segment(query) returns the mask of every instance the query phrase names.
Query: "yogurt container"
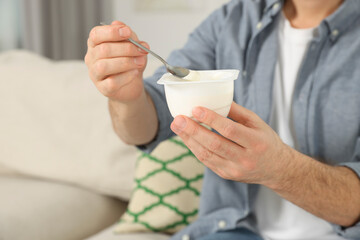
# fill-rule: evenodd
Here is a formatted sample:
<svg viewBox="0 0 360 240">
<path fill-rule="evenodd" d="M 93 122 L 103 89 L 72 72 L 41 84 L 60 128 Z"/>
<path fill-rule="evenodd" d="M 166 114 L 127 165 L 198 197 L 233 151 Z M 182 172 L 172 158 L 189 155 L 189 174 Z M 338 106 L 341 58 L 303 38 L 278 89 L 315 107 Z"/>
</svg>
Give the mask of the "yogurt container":
<svg viewBox="0 0 360 240">
<path fill-rule="evenodd" d="M 178 115 L 184 115 L 192 118 L 192 112 L 193 108 L 200 106 L 208 108 L 225 117 L 228 115 L 233 100 L 234 90 L 234 80 L 238 79 L 239 70 L 210 70 L 208 71 L 191 71 L 189 75 L 184 80 L 176 77 L 169 73 L 164 74 L 157 83 L 164 85 L 166 100 L 171 114 L 174 118 Z"/>
</svg>

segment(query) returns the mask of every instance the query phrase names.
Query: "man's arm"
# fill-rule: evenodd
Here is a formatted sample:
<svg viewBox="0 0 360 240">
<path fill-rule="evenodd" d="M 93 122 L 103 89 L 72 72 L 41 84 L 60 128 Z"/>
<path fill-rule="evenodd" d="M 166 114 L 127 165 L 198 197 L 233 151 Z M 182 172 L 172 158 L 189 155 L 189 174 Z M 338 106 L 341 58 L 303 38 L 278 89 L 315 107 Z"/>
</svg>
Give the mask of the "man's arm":
<svg viewBox="0 0 360 240">
<path fill-rule="evenodd" d="M 322 163 L 296 151 L 291 148 L 291 163 L 283 171 L 282 176 L 282 180 L 273 185 L 269 185 L 269 187 L 283 197 L 309 212 L 323 219 L 341 226 L 348 227 L 352 226 L 360 220 L 360 181 L 358 176 L 350 169 L 346 167 L 336 166 L 332 166 Z"/>
<path fill-rule="evenodd" d="M 114 129 L 117 134 L 122 140 L 128 144 L 135 145 L 142 145 L 147 143 L 151 141 L 155 136 L 158 129 L 158 121 L 155 107 L 151 98 L 144 90 L 139 99 L 135 101 L 128 103 L 124 103 L 109 99 L 109 108 L 112 121 Z"/>
<path fill-rule="evenodd" d="M 354 225 L 360 219 L 360 181 L 358 176 L 351 170 L 345 167 L 337 167 L 326 165 L 300 153 L 283 143 L 276 133 L 254 113 L 238 105 L 233 103 L 229 116 L 232 120 L 223 117 L 205 108 L 199 107 L 194 109 L 193 116 L 199 121 L 211 127 L 222 135 L 215 134 L 186 116 L 177 116 L 171 126 L 172 130 L 181 137 L 197 158 L 218 175 L 226 179 L 243 182 L 265 185 L 293 203 L 315 215 L 335 224 L 347 227 Z"/>
<path fill-rule="evenodd" d="M 88 41 L 88 50 L 85 58 L 85 62 L 88 66 L 90 78 L 101 93 L 109 98 L 109 108 L 111 115 L 114 128 L 118 136 L 127 143 L 139 145 L 148 143 L 155 137 L 158 127 L 158 121 L 156 111 L 152 100 L 144 89 L 143 74 L 147 61 L 147 52 L 143 51 L 131 43 L 126 40 L 130 37 L 149 48 L 148 44 L 144 42 L 140 42 L 136 34 L 132 31 L 130 27 L 119 21 L 114 21 L 111 25 L 95 27 L 91 30 Z"/>
</svg>

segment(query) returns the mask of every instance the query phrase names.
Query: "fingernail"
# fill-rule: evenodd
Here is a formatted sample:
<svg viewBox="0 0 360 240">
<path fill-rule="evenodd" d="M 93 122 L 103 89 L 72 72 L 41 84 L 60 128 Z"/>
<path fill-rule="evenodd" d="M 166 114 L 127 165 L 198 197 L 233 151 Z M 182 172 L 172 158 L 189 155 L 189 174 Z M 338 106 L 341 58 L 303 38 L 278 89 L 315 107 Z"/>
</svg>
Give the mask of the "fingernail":
<svg viewBox="0 0 360 240">
<path fill-rule="evenodd" d="M 197 107 L 193 109 L 193 114 L 195 118 L 200 119 L 204 118 L 205 112 L 204 110 L 198 107 Z"/>
<path fill-rule="evenodd" d="M 129 35 L 130 35 L 130 30 L 126 27 L 121 28 L 119 30 L 119 34 L 121 37 L 125 37 Z"/>
<path fill-rule="evenodd" d="M 145 64 L 146 58 L 143 56 L 139 56 L 141 57 L 135 57 L 134 60 L 135 64 L 141 66 L 143 66 Z"/>
<path fill-rule="evenodd" d="M 182 117 L 178 116 L 180 117 L 176 117 L 173 122 L 172 127 L 172 128 L 175 132 L 180 133 L 186 126 L 186 120 Z"/>
</svg>

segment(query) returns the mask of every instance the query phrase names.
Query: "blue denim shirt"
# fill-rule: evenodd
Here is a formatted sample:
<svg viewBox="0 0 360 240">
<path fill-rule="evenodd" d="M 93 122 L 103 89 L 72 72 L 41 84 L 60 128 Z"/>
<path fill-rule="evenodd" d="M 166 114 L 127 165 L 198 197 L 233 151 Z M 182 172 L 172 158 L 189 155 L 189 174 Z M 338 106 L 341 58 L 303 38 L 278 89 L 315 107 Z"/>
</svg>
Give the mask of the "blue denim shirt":
<svg viewBox="0 0 360 240">
<path fill-rule="evenodd" d="M 312 40 L 300 69 L 293 98 L 293 116 L 298 148 L 302 153 L 330 164 L 347 166 L 360 176 L 360 0 L 346 0 L 333 14 L 325 19 L 318 27 L 318 36 Z M 263 120 L 269 123 L 271 111 L 274 72 L 278 50 L 277 29 L 279 16 L 283 3 L 279 0 L 233 0 L 213 13 L 191 34 L 187 43 L 182 49 L 173 52 L 168 59 L 170 64 L 182 66 L 197 70 L 216 69 L 240 69 L 241 73 L 235 84 L 234 101 L 257 113 Z M 173 240 L 179 240 L 186 234 L 192 240 L 216 231 L 234 228 L 247 218 L 253 209 L 259 185 L 231 181 L 220 178 L 210 170 L 206 168 L 198 220 L 172 237 Z M 159 120 L 159 131 L 155 140 L 141 149 L 149 152 L 161 141 L 173 136 L 170 126 L 172 119 L 166 103 L 163 86 L 155 84 L 165 71 L 165 68 L 159 68 L 153 76 L 145 80 L 145 85 L 155 104 Z M 360 222 L 352 227 L 344 228 L 333 224 L 336 233 L 350 239 L 360 239 Z"/>
</svg>

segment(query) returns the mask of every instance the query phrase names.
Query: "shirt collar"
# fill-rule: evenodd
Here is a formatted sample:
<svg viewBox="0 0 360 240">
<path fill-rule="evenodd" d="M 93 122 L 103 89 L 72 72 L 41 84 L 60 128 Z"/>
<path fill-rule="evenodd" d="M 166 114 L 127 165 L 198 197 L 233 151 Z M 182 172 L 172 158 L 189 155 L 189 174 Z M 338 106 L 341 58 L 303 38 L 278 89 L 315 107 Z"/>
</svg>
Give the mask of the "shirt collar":
<svg viewBox="0 0 360 240">
<path fill-rule="evenodd" d="M 318 29 L 319 31 L 319 37 L 325 36 L 329 36 L 332 41 L 336 41 L 354 22 L 354 21 L 360 17 L 360 0 L 345 0 L 339 8 L 332 14 L 325 19 L 320 25 Z M 282 8 L 285 0 L 266 0 L 266 6 L 263 12 L 268 12 L 271 17 L 278 15 Z"/>
<path fill-rule="evenodd" d="M 266 0 L 266 5 L 264 11 L 265 12 L 272 11 L 273 14 L 271 15 L 275 15 L 282 7 L 283 3 L 284 0 Z M 275 4 L 276 6 L 274 9 Z"/>
<path fill-rule="evenodd" d="M 338 37 L 340 37 L 353 23 L 354 25 L 354 21 L 360 17 L 360 1 L 358 0 L 345 0 L 342 4 L 334 13 L 327 17 L 324 21 L 328 29 L 330 36 L 331 40 L 336 41 Z"/>
</svg>

